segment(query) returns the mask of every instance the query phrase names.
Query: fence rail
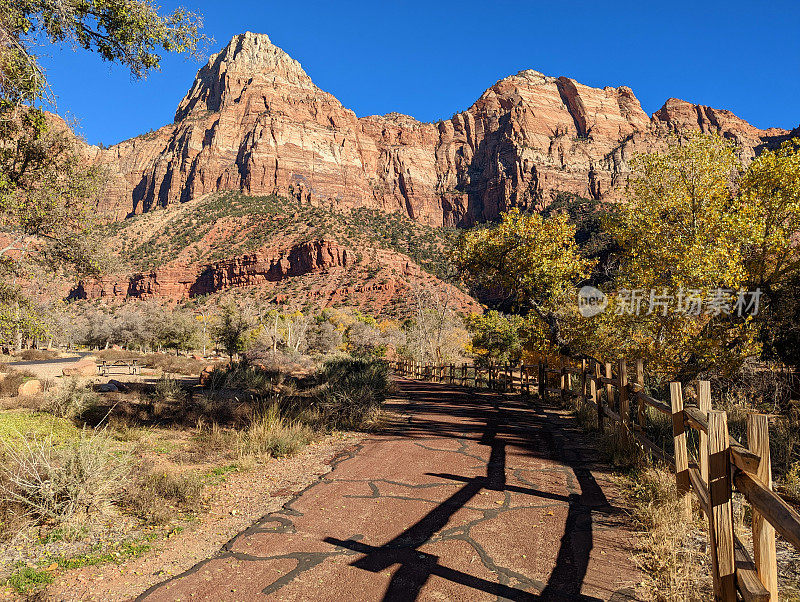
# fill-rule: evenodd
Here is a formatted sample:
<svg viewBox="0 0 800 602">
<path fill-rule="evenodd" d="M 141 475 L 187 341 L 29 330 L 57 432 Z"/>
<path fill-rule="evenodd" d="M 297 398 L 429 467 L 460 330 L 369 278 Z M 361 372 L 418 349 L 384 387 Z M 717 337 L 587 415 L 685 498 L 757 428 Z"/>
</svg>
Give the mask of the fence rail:
<svg viewBox="0 0 800 602">
<path fill-rule="evenodd" d="M 393 362 L 393 368 L 400 375 L 458 385 L 539 395 L 543 399 L 556 395 L 562 402 L 571 398 L 595 410 L 600 430 L 610 429 L 645 452 L 668 464 L 675 473 L 678 494 L 686 519 L 691 518 L 693 494 L 709 522 L 709 543 L 715 599 L 724 602 L 737 601 L 737 590 L 745 602 L 778 601 L 778 592 L 775 532 L 800 550 L 800 513 L 772 490 L 768 416 L 756 413 L 747 414 L 747 446 L 730 435 L 725 411 L 712 410 L 711 389 L 709 381 L 697 381 L 695 403 L 687 405 L 682 383 L 670 383 L 668 403 L 645 393 L 644 364 L 638 359 L 629 381 L 628 360 L 620 360 L 616 365 L 562 357 L 552 365 L 545 361 L 517 366 L 427 365 L 407 360 Z M 733 492 L 740 492 L 752 510 L 752 554 L 734 532 L 733 521 Z M 648 428 L 653 425 L 647 408 L 671 418 L 672 451 L 648 438 Z"/>
</svg>

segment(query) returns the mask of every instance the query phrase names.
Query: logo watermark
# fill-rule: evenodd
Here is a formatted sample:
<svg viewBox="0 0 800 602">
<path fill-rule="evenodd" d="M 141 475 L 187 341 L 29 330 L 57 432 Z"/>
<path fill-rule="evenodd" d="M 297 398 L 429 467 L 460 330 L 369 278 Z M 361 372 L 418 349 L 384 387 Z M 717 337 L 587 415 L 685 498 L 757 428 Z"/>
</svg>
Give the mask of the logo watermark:
<svg viewBox="0 0 800 602">
<path fill-rule="evenodd" d="M 605 310 L 608 305 L 608 300 L 605 294 L 600 290 L 591 286 L 584 286 L 578 292 L 578 311 L 584 317 L 591 317 L 599 314 Z"/>
<path fill-rule="evenodd" d="M 665 316 L 669 313 L 688 316 L 706 316 L 735 315 L 742 317 L 758 315 L 762 291 L 758 288 L 752 291 L 721 288 L 706 290 L 681 287 L 674 292 L 666 288 L 658 289 L 620 289 L 614 296 L 613 310 L 615 315 L 658 315 Z M 585 317 L 590 317 L 600 314 L 608 307 L 609 301 L 605 294 L 595 287 L 585 286 L 578 291 L 578 312 Z"/>
</svg>

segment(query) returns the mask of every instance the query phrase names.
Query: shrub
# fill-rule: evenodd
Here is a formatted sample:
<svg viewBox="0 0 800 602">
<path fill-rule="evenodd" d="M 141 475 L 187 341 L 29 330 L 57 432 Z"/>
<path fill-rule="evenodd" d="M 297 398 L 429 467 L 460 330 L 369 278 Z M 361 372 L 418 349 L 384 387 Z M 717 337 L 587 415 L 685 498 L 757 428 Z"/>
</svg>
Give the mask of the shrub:
<svg viewBox="0 0 800 602">
<path fill-rule="evenodd" d="M 16 370 L 12 369 L 5 373 L 5 377 L 0 382 L 0 395 L 10 397 L 14 397 L 18 395 L 19 386 L 28 378 L 36 377 L 32 372 L 25 370 Z"/>
<path fill-rule="evenodd" d="M 222 367 L 218 367 L 213 370 L 208 380 L 208 387 L 216 392 L 222 389 L 233 389 L 248 390 L 260 395 L 271 394 L 283 383 L 285 376 L 279 369 L 272 369 L 268 367 L 252 365 L 246 359 Z"/>
<path fill-rule="evenodd" d="M 256 415 L 251 421 L 247 429 L 238 435 L 237 448 L 240 456 L 267 456 L 280 457 L 293 455 L 312 440 L 312 433 L 309 427 L 297 421 L 290 421 L 281 416 L 278 404 L 272 403 L 266 411 Z"/>
<path fill-rule="evenodd" d="M 99 402 L 99 397 L 95 392 L 88 388 L 79 384 L 78 379 L 71 378 L 65 382 L 62 386 L 51 394 L 43 405 L 42 410 L 59 417 L 71 419 L 79 416 L 97 406 Z"/>
<path fill-rule="evenodd" d="M 154 402 L 158 402 L 169 405 L 174 405 L 183 406 L 186 401 L 187 393 L 176 379 L 167 376 L 163 376 L 156 381 L 152 395 Z"/>
<path fill-rule="evenodd" d="M 290 348 L 273 350 L 271 346 L 267 347 L 261 343 L 257 342 L 246 352 L 245 357 L 252 365 L 259 367 L 269 372 L 280 372 L 286 374 L 290 374 L 298 372 L 304 372 L 313 367 L 313 362 L 306 356 L 301 353 Z"/>
<path fill-rule="evenodd" d="M 106 349 L 95 352 L 93 355 L 99 360 L 103 360 L 108 362 L 112 362 L 122 360 L 138 359 L 144 356 L 135 352 L 117 349 Z"/>
<path fill-rule="evenodd" d="M 796 415 L 790 415 L 788 418 L 776 421 L 770 431 L 770 448 L 773 473 L 777 478 L 788 477 L 793 465 L 800 465 L 800 421 Z"/>
<path fill-rule="evenodd" d="M 784 486 L 786 494 L 795 500 L 800 500 L 800 462 L 795 462 L 788 471 L 784 480 Z"/>
<path fill-rule="evenodd" d="M 383 361 L 373 359 L 344 357 L 328 360 L 319 374 L 324 384 L 319 394 L 319 406 L 324 420 L 330 427 L 356 429 L 365 427 L 376 415 L 385 399 L 390 386 L 388 367 Z"/>
<path fill-rule="evenodd" d="M 199 375 L 205 365 L 204 362 L 192 358 L 158 353 L 144 355 L 140 361 L 142 366 L 155 369 L 159 369 L 163 372 L 168 373 L 186 375 Z"/>
<path fill-rule="evenodd" d="M 83 430 L 76 439 L 61 447 L 54 447 L 51 438 L 41 439 L 26 439 L 4 444 L 7 460 L 0 469 L 3 477 L 2 493 L 5 503 L 19 504 L 35 522 L 58 524 L 68 522 L 77 515 L 85 517 L 95 512 L 103 512 L 119 497 L 128 472 L 126 459 L 110 453 L 107 436 L 103 432 Z"/>
</svg>

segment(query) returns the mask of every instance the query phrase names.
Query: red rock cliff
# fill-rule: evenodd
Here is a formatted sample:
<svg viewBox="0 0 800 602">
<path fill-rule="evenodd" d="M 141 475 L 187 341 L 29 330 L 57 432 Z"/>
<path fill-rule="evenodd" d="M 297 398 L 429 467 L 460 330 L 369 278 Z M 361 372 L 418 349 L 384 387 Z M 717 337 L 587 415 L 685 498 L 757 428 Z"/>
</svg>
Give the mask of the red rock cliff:
<svg viewBox="0 0 800 602">
<path fill-rule="evenodd" d="M 546 203 L 559 190 L 597 198 L 614 195 L 624 181 L 632 153 L 658 148 L 671 132 L 714 131 L 738 142 L 744 160 L 753 156 L 755 147 L 781 140 L 788 132 L 779 129 L 759 130 L 728 112 L 671 99 L 650 118 L 628 87 L 594 89 L 565 77 L 553 78 L 528 69 L 490 86 L 471 108 L 437 124 L 423 123 L 399 114 L 358 118 L 333 96 L 315 86 L 298 62 L 272 44 L 266 35 L 248 33 L 238 35 L 203 67 L 176 112 L 174 123 L 104 150 L 90 147 L 88 153 L 114 175 L 102 207 L 117 217 L 199 197 L 223 189 L 255 194 L 279 193 L 342 207 L 368 206 L 407 213 L 411 218 L 435 225 L 467 224 L 492 218 L 512 206 L 531 207 Z"/>
<path fill-rule="evenodd" d="M 353 261 L 352 252 L 333 242 L 321 240 L 301 243 L 276 256 L 268 256 L 257 254 L 241 256 L 204 266 L 189 266 L 171 265 L 162 267 L 147 273 L 130 276 L 112 276 L 81 281 L 69 295 L 77 299 L 123 299 L 127 297 L 146 298 L 158 297 L 179 300 L 232 288 L 250 286 L 279 281 L 335 267 L 344 267 Z"/>
</svg>

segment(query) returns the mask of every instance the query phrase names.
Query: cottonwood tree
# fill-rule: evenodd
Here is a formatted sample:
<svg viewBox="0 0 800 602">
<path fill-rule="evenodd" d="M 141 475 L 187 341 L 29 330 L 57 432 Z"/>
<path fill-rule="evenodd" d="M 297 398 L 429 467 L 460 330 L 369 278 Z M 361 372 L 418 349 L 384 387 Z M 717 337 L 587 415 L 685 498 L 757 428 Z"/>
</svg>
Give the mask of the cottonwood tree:
<svg viewBox="0 0 800 602">
<path fill-rule="evenodd" d="M 504 364 L 509 363 L 515 364 L 519 363 L 523 355 L 525 340 L 525 320 L 522 316 L 514 314 L 503 314 L 495 310 L 491 310 L 481 315 L 472 315 L 467 318 L 467 325 L 472 335 L 470 350 L 478 364 L 486 365 L 494 363 Z"/>
<path fill-rule="evenodd" d="M 668 378 L 692 378 L 702 371 L 733 372 L 748 358 L 760 353 L 770 305 L 775 307 L 774 296 L 800 269 L 797 241 L 800 225 L 800 144 L 790 141 L 774 151 L 765 151 L 745 168 L 736 158 L 733 144 L 716 135 L 695 135 L 680 144 L 675 140 L 666 153 L 641 155 L 632 162 L 633 171 L 629 191 L 629 201 L 608 227 L 622 249 L 619 272 L 615 284 L 618 290 L 642 289 L 672 296 L 670 309 L 650 311 L 648 299 L 639 315 L 606 316 L 607 326 L 624 335 L 617 348 L 618 356 L 633 352 L 648 360 Z M 702 312 L 686 311 L 688 293 L 704 303 Z"/>
<path fill-rule="evenodd" d="M 417 360 L 438 365 L 459 361 L 463 356 L 468 337 L 461 318 L 455 311 L 450 290 L 418 283 L 412 283 L 411 288 L 414 304 L 414 314 L 406 324 L 405 351 Z"/>
<path fill-rule="evenodd" d="M 748 166 L 740 181 L 744 218 L 749 224 L 744 252 L 745 269 L 749 288 L 759 288 L 765 295 L 765 307 L 760 320 L 762 341 L 770 355 L 796 368 L 800 368 L 800 287 L 800 249 L 797 244 L 800 230 L 800 137 L 782 143 L 781 148 L 763 153 Z"/>
<path fill-rule="evenodd" d="M 594 321 L 599 328 L 594 340 L 601 342 L 598 352 L 607 357 L 640 356 L 665 377 L 690 378 L 712 365 L 719 369 L 735 369 L 742 359 L 757 352 L 752 324 L 741 317 L 708 312 L 708 303 L 716 296 L 720 305 L 734 302 L 733 292 L 745 285 L 747 277 L 743 259 L 743 244 L 749 228 L 736 184 L 742 168 L 730 143 L 718 136 L 695 135 L 684 141 L 673 140 L 666 152 L 642 154 L 632 160 L 626 203 L 607 227 L 620 247 L 618 272 L 613 283 L 610 309 Z"/>
<path fill-rule="evenodd" d="M 568 351 L 571 342 L 564 331 L 570 315 L 565 313 L 566 301 L 573 293 L 576 284 L 586 278 L 597 261 L 583 257 L 575 240 L 575 227 L 564 214 L 556 214 L 546 218 L 536 213 L 523 213 L 516 209 L 503 214 L 498 224 L 465 232 L 459 239 L 455 255 L 456 264 L 463 270 L 470 283 L 504 299 L 506 305 L 520 315 L 532 314 L 544 328 L 537 331 L 541 339 L 529 342 L 539 348 L 553 348 Z"/>
<path fill-rule="evenodd" d="M 134 77 L 142 77 L 159 66 L 162 52 L 171 51 L 195 53 L 202 38 L 200 17 L 182 9 L 163 16 L 151 2 L 139 0 L 0 0 L 0 229 L 0 271 L 4 279 L 0 291 L 0 336 L 7 340 L 11 331 L 19 344 L 24 331 L 36 331 L 43 327 L 17 286 L 17 279 L 25 275 L 25 259 L 34 259 L 54 268 L 74 268 L 83 273 L 96 272 L 99 268 L 93 245 L 88 239 L 91 224 L 86 203 L 95 196 L 101 184 L 100 172 L 82 161 L 77 140 L 63 121 L 45 112 L 44 107 L 53 105 L 46 78 L 36 58 L 36 47 L 39 42 L 68 43 L 95 52 L 103 59 L 127 67 Z"/>
<path fill-rule="evenodd" d="M 737 160 L 732 145 L 720 136 L 695 135 L 683 140 L 674 139 L 665 153 L 647 153 L 633 158 L 626 200 L 603 225 L 614 239 L 614 272 L 602 288 L 610 295 L 610 308 L 595 317 L 583 318 L 577 314 L 574 289 L 592 266 L 578 256 L 573 229 L 565 216 L 528 216 L 512 211 L 496 226 L 464 235 L 458 257 L 474 282 L 509 298 L 531 326 L 541 328 L 555 348 L 598 358 L 641 357 L 648 361 L 651 369 L 663 379 L 689 379 L 711 369 L 718 373 L 734 372 L 746 358 L 759 354 L 770 322 L 768 313 L 753 314 L 753 298 L 758 299 L 758 287 L 766 294 L 767 310 L 778 311 L 777 294 L 790 289 L 799 270 L 798 239 L 800 232 L 800 160 L 797 141 L 785 143 L 779 150 L 764 152 L 745 169 Z M 534 331 L 526 343 L 535 347 L 538 338 Z"/>
<path fill-rule="evenodd" d="M 239 307 L 235 302 L 229 301 L 222 305 L 219 311 L 216 322 L 212 328 L 212 334 L 214 338 L 231 358 L 245 351 L 252 340 L 258 320 L 251 309 Z"/>
</svg>

